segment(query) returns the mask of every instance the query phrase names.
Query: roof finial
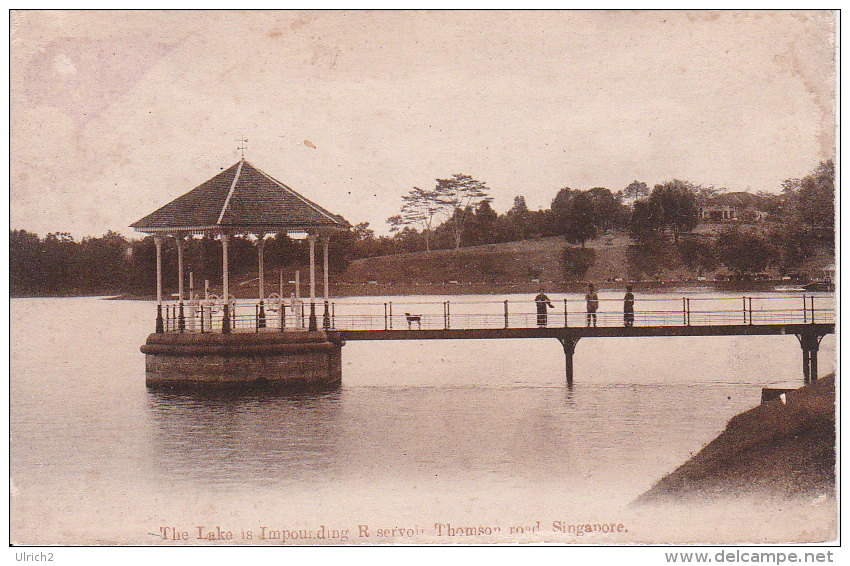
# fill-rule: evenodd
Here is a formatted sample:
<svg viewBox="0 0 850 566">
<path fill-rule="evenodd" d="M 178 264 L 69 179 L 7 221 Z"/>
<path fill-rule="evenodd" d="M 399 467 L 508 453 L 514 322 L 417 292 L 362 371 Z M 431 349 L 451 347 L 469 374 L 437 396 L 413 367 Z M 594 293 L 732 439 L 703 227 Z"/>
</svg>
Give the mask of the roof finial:
<svg viewBox="0 0 850 566">
<path fill-rule="evenodd" d="M 241 159 L 244 160 L 244 152 L 246 148 L 247 150 L 247 145 L 246 145 L 248 141 L 246 138 L 241 138 L 236 140 L 239 144 L 237 148 L 240 151 L 241 155 Z"/>
</svg>

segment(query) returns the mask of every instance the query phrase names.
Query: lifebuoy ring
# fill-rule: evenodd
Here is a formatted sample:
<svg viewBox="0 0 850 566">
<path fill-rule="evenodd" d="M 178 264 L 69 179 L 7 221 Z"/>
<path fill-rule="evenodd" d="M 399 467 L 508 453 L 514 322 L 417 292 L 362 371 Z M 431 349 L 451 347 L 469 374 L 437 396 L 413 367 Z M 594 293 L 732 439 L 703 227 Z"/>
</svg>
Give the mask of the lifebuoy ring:
<svg viewBox="0 0 850 566">
<path fill-rule="evenodd" d="M 214 294 L 210 294 L 203 302 L 205 306 L 209 307 L 211 313 L 216 313 L 220 311 L 223 304 L 221 300 L 218 296 Z"/>
<path fill-rule="evenodd" d="M 279 310 L 282 301 L 280 296 L 276 292 L 269 295 L 266 301 L 266 307 L 269 311 L 276 312 Z"/>
</svg>

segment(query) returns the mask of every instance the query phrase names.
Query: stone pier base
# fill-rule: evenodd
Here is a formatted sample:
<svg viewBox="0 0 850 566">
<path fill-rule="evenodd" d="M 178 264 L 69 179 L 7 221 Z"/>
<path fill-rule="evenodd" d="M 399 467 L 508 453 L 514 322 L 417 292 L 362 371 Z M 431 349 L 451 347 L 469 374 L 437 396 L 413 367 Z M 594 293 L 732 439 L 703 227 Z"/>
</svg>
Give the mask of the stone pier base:
<svg viewBox="0 0 850 566">
<path fill-rule="evenodd" d="M 203 389 L 257 387 L 327 389 L 341 384 L 341 349 L 344 343 L 336 333 L 292 331 L 265 331 L 258 333 L 183 333 L 151 334 L 141 349 L 146 358 L 146 386 L 153 388 L 190 388 Z"/>
</svg>

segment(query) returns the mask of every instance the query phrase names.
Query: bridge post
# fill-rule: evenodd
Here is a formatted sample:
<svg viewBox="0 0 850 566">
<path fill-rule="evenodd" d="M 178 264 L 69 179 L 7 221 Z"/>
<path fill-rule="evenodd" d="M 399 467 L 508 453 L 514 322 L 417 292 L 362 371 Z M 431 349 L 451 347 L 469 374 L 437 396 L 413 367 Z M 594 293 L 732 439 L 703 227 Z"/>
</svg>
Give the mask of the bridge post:
<svg viewBox="0 0 850 566">
<path fill-rule="evenodd" d="M 818 380 L 818 352 L 820 342 L 824 336 L 813 333 L 806 332 L 797 336 L 800 342 L 803 354 L 803 367 L 804 383 L 806 384 Z"/>
<path fill-rule="evenodd" d="M 816 381 L 818 378 L 818 356 L 819 340 L 817 339 L 813 341 L 813 347 L 810 351 L 810 381 Z"/>
<path fill-rule="evenodd" d="M 562 345 L 565 354 L 566 364 L 566 382 L 568 387 L 572 387 L 573 383 L 573 357 L 576 345 L 580 338 L 571 336 L 565 336 L 562 338 L 557 338 Z"/>
<path fill-rule="evenodd" d="M 804 384 L 810 384 L 810 351 L 803 346 L 803 364 Z"/>
</svg>

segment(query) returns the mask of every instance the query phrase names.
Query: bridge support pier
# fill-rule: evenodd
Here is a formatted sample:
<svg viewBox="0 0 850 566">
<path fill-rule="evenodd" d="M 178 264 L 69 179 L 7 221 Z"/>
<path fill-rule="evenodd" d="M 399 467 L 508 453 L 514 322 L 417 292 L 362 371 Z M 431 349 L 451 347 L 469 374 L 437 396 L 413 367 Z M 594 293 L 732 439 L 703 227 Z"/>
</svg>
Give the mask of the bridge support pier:
<svg viewBox="0 0 850 566">
<path fill-rule="evenodd" d="M 573 383 L 573 357 L 576 345 L 580 338 L 572 336 L 566 336 L 558 339 L 562 346 L 565 354 L 566 364 L 566 382 L 568 387 L 572 387 Z"/>
<path fill-rule="evenodd" d="M 802 333 L 797 336 L 802 348 L 803 356 L 803 369 L 804 383 L 806 384 L 818 380 L 818 352 L 820 342 L 824 336 L 813 333 Z"/>
</svg>

